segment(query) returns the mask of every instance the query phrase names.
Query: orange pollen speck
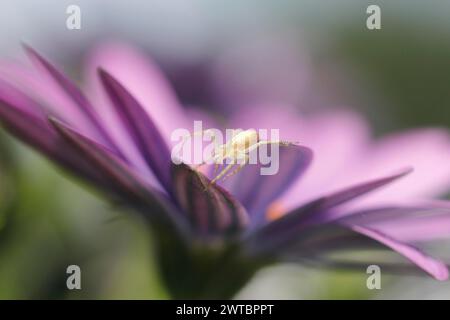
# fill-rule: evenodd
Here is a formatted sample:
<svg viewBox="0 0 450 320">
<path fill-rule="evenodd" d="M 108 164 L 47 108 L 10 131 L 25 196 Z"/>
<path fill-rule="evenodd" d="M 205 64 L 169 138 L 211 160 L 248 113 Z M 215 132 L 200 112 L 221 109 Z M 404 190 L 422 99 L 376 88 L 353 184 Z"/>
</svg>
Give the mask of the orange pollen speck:
<svg viewBox="0 0 450 320">
<path fill-rule="evenodd" d="M 272 203 L 271 203 L 267 209 L 266 213 L 266 217 L 269 221 L 273 221 L 278 219 L 282 217 L 284 215 L 285 211 L 285 209 L 281 203 L 276 201 Z"/>
</svg>

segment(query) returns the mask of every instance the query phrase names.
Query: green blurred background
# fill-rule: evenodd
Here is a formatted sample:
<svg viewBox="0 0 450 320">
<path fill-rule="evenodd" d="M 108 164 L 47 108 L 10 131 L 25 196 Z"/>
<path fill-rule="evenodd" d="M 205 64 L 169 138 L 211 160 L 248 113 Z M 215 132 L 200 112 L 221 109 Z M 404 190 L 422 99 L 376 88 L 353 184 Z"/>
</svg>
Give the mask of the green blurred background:
<svg viewBox="0 0 450 320">
<path fill-rule="evenodd" d="M 303 61 L 307 57 L 307 93 L 294 102 L 306 110 L 334 106 L 348 106 L 365 114 L 370 121 L 376 135 L 412 127 L 431 126 L 450 126 L 450 1 L 324 1 L 98 1 L 50 1 L 3 0 L 0 6 L 0 48 L 2 56 L 11 57 L 18 55 L 21 40 L 28 42 L 77 76 L 82 57 L 93 44 L 104 39 L 124 39 L 145 48 L 169 73 L 177 66 L 196 66 L 227 50 L 257 38 L 283 39 L 301 52 Z M 39 155 L 10 137 L 2 130 L 0 134 L 0 299 L 33 298 L 124 298 L 161 299 L 168 298 L 155 270 L 152 254 L 151 237 L 139 219 L 107 204 L 101 197 L 75 179 L 66 175 Z M 383 277 L 382 291 L 371 291 L 366 288 L 366 274 L 360 273 L 314 270 L 288 265 L 284 265 L 264 270 L 239 294 L 239 298 L 324 298 L 328 299 L 403 298 L 450 298 L 450 285 L 425 278 L 407 277 Z M 82 10 L 82 30 L 70 31 L 65 28 L 65 9 L 70 4 L 78 4 Z M 82 272 L 82 290 L 68 291 L 65 286 L 66 267 L 71 264 L 80 265 Z M 382 13 L 382 30 L 370 31 L 366 28 L 366 9 L 369 4 L 380 5 Z"/>
</svg>

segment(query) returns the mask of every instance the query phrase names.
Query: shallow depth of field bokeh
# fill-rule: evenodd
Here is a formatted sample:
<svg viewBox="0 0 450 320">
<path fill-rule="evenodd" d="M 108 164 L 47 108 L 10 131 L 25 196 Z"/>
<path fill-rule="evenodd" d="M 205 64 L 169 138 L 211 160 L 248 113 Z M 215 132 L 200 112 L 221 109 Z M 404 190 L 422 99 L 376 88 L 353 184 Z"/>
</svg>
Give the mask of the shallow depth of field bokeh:
<svg viewBox="0 0 450 320">
<path fill-rule="evenodd" d="M 79 80 L 81 62 L 88 49 L 102 41 L 123 41 L 140 47 L 156 60 L 169 77 L 183 102 L 222 112 L 228 111 L 210 92 L 217 91 L 210 79 L 209 71 L 224 67 L 232 75 L 241 72 L 242 94 L 251 94 L 251 77 L 268 78 L 267 83 L 277 87 L 272 98 L 291 103 L 305 112 L 344 106 L 366 115 L 376 136 L 407 128 L 429 126 L 450 127 L 450 1 L 393 1 L 324 0 L 272 1 L 162 1 L 41 0 L 4 0 L 0 5 L 0 56 L 5 57 L 22 57 L 21 42 L 30 44 Z M 166 298 L 167 294 L 156 272 L 152 256 L 151 237 L 139 218 L 109 204 L 96 192 L 67 174 L 1 130 L 0 135 L 0 299 L 29 298 Z M 288 265 L 263 270 L 240 294 L 239 298 L 345 299 L 388 298 L 450 298 L 450 285 L 424 277 L 382 275 L 382 290 L 367 290 L 365 270 L 354 272 L 317 270 Z M 66 266 L 78 264 L 82 271 L 82 290 L 68 291 L 65 286 Z M 82 30 L 66 30 L 65 11 L 69 4 L 78 4 L 82 11 Z M 382 30 L 369 31 L 366 27 L 366 9 L 369 4 L 378 4 L 382 11 Z M 196 82 L 182 77 L 185 73 L 196 74 Z"/>
</svg>

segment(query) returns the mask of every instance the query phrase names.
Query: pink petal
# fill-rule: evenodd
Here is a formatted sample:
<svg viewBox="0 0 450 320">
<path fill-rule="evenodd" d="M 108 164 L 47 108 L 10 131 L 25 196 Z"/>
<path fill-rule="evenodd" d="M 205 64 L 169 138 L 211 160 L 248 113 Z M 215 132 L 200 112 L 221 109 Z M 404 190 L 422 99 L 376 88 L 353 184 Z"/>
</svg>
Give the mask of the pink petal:
<svg viewBox="0 0 450 320">
<path fill-rule="evenodd" d="M 312 162 L 313 154 L 309 148 L 302 146 L 293 146 L 289 147 L 280 147 L 278 164 L 279 168 L 278 173 L 271 175 L 261 175 L 261 164 L 249 164 L 244 167 L 240 173 L 230 178 L 230 185 L 229 189 L 245 207 L 252 217 L 252 227 L 259 226 L 267 222 L 266 210 L 267 206 L 289 188 L 292 183 L 301 177 L 305 173 Z"/>
<path fill-rule="evenodd" d="M 405 202 L 420 198 L 429 198 L 442 195 L 450 190 L 450 134 L 444 129 L 419 129 L 391 135 L 375 143 L 362 159 L 360 167 L 355 167 L 355 171 L 350 180 L 363 176 L 380 174 L 393 167 L 401 165 L 414 167 L 414 172 L 398 183 L 393 185 L 354 204 L 352 208 L 394 203 Z"/>
<path fill-rule="evenodd" d="M 127 197 L 131 197 L 140 202 L 148 202 L 153 205 L 156 205 L 157 211 L 161 209 L 158 200 L 159 190 L 154 187 L 153 183 L 131 168 L 112 152 L 106 148 L 73 129 L 56 119 L 53 118 L 49 120 L 53 126 L 61 137 L 65 139 L 84 155 L 84 157 L 90 160 L 92 167 L 97 169 L 104 177 L 110 183 L 107 187 Z"/>
<path fill-rule="evenodd" d="M 155 121 L 156 125 L 160 130 L 166 142 L 170 145 L 170 136 L 173 130 L 179 128 L 188 128 L 189 124 L 169 84 L 157 66 L 153 64 L 149 56 L 143 54 L 137 50 L 122 44 L 114 43 L 110 43 L 99 46 L 91 55 L 88 60 L 86 69 L 88 87 L 94 90 L 90 92 L 99 104 L 100 112 L 111 113 L 109 109 L 97 77 L 97 68 L 101 67 L 121 82 L 124 86 L 137 100 Z M 110 115 L 104 115 L 108 118 L 110 127 L 115 129 L 116 119 Z"/>
<path fill-rule="evenodd" d="M 401 254 L 434 277 L 438 280 L 447 280 L 449 275 L 448 268 L 442 261 L 433 258 L 420 251 L 412 246 L 385 235 L 378 231 L 358 225 L 346 225 L 353 230 L 380 242 Z"/>
<path fill-rule="evenodd" d="M 17 63 L 5 64 L 2 67 L 2 72 L 9 81 L 15 84 L 22 89 L 25 93 L 39 102 L 45 107 L 47 112 L 52 114 L 65 121 L 92 138 L 100 142 L 104 142 L 95 125 L 69 92 L 64 89 L 67 84 L 76 91 L 75 86 L 67 78 L 41 57 L 33 50 L 28 47 L 27 52 L 31 60 L 35 63 L 36 68 L 28 68 Z M 60 76 L 57 80 L 56 75 Z M 62 85 L 61 81 L 65 82 Z"/>
<path fill-rule="evenodd" d="M 413 242 L 415 243 L 450 238 L 450 207 L 449 202 L 439 203 L 426 203 L 416 206 L 412 205 L 377 209 L 364 209 L 358 212 L 350 214 L 344 217 L 344 221 L 354 224 L 361 225 L 375 229 L 404 242 Z"/>
<path fill-rule="evenodd" d="M 105 89 L 113 105 L 123 124 L 126 128 L 128 133 L 132 138 L 134 144 L 138 147 L 141 154 L 154 175 L 158 178 L 159 181 L 169 193 L 171 188 L 170 175 L 170 152 L 155 125 L 153 120 L 145 111 L 142 107 L 126 89 L 115 79 L 105 71 L 100 70 L 99 74 Z"/>
<path fill-rule="evenodd" d="M 40 111 L 41 107 L 34 101 L 30 99 L 14 88 L 0 81 L 0 123 L 11 133 L 23 141 L 41 152 L 50 159 L 56 162 L 67 169 L 93 182 L 97 183 L 101 182 L 95 170 L 86 166 L 86 162 L 76 152 L 66 145 L 48 124 L 47 120 Z"/>
</svg>

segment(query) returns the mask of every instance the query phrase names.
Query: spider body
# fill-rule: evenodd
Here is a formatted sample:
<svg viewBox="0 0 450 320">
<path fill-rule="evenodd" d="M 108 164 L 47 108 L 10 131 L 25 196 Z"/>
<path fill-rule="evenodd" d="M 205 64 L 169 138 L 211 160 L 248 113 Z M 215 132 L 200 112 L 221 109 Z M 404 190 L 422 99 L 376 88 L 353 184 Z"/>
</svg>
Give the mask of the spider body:
<svg viewBox="0 0 450 320">
<path fill-rule="evenodd" d="M 232 139 L 229 144 L 226 144 L 228 149 L 231 149 L 228 151 L 237 155 L 242 151 L 251 148 L 249 147 L 253 145 L 258 142 L 259 142 L 259 136 L 258 132 L 254 129 L 250 129 L 243 131 L 236 134 Z"/>
<path fill-rule="evenodd" d="M 218 174 L 211 180 L 211 185 L 221 179 L 223 180 L 236 174 L 249 162 L 249 153 L 263 145 L 268 145 L 275 144 L 283 146 L 289 146 L 294 145 L 297 143 L 277 140 L 260 140 L 260 137 L 258 133 L 255 129 L 247 129 L 249 130 L 240 131 L 234 135 L 230 141 L 224 144 L 217 145 L 216 142 L 216 132 L 212 130 L 206 130 L 201 132 L 211 136 L 211 141 L 216 145 L 211 155 L 200 164 L 196 166 L 196 169 L 206 164 L 211 163 L 215 164 L 214 174 Z M 220 165 L 225 165 L 219 173 L 218 170 Z"/>
</svg>

